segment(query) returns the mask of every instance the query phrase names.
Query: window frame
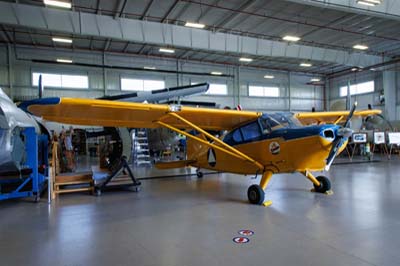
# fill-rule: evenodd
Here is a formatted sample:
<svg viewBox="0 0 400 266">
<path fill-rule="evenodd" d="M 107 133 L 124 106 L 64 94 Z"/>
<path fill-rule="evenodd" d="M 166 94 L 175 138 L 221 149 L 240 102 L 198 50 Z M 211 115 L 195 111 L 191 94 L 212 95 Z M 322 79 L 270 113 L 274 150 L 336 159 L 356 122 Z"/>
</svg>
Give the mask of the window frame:
<svg viewBox="0 0 400 266">
<path fill-rule="evenodd" d="M 120 79 L 120 90 L 122 91 L 141 92 L 146 92 L 160 90 L 166 88 L 165 80 L 163 79 L 143 79 L 139 78 L 127 77 L 121 76 Z M 141 90 L 137 90 L 125 89 L 123 87 L 123 80 L 134 80 L 141 81 L 142 85 L 142 86 Z M 152 90 L 145 89 L 145 82 L 147 81 L 158 82 L 162 82 L 163 84 L 163 86 L 161 88 L 157 89 L 150 89 Z"/>
<path fill-rule="evenodd" d="M 31 71 L 31 86 L 35 87 L 39 86 L 39 76 L 42 75 L 42 83 L 45 88 L 51 88 L 66 89 L 70 89 L 85 90 L 90 88 L 90 84 L 89 75 L 87 74 L 78 74 L 58 72 L 54 72 L 36 71 Z M 82 77 L 86 79 L 85 82 L 84 86 L 64 86 L 63 83 L 63 76 Z M 44 75 L 54 75 L 59 76 L 60 82 L 60 86 L 48 85 L 45 84 L 44 79 Z M 37 78 L 33 77 L 37 75 Z"/>
<path fill-rule="evenodd" d="M 375 92 L 375 81 L 373 80 L 369 80 L 371 81 L 367 81 L 354 84 L 350 85 L 350 96 L 366 94 L 373 93 Z M 363 92 L 358 92 L 357 90 L 359 85 L 369 84 L 367 83 L 372 83 L 372 90 Z M 348 96 L 347 89 L 347 85 L 339 87 L 339 97 L 346 97 Z M 342 94 L 342 90 L 346 92 Z M 354 90 L 353 92 L 351 91 Z"/>
<path fill-rule="evenodd" d="M 256 85 L 248 84 L 248 96 L 250 97 L 267 98 L 265 97 L 272 98 L 279 98 L 280 96 L 280 88 L 277 86 L 272 86 Z M 262 89 L 262 95 L 257 95 L 253 94 L 253 96 L 250 91 L 253 89 Z M 271 91 L 271 89 L 277 90 L 275 91 L 278 93 L 275 93 L 267 95 L 267 92 Z"/>
</svg>

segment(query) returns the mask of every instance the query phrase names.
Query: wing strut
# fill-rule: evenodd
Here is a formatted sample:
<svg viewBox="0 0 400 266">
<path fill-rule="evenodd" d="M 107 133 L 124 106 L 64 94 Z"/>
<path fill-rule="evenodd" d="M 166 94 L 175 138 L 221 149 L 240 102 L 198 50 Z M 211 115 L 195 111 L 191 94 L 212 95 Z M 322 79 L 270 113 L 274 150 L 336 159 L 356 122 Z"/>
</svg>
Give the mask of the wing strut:
<svg viewBox="0 0 400 266">
<path fill-rule="evenodd" d="M 221 146 L 216 145 L 200 138 L 192 135 L 184 131 L 178 129 L 161 121 L 155 122 L 172 130 L 177 132 L 186 136 L 202 143 L 208 146 L 216 149 L 240 159 L 251 162 L 255 165 L 262 171 L 264 171 L 264 165 L 255 160 L 243 153 L 231 146 L 222 141 L 218 138 L 212 135 L 206 131 L 192 123 L 184 118 L 173 112 L 169 112 L 167 115 L 174 117 L 181 121 L 195 130 L 203 134 L 217 143 L 221 145 Z"/>
</svg>

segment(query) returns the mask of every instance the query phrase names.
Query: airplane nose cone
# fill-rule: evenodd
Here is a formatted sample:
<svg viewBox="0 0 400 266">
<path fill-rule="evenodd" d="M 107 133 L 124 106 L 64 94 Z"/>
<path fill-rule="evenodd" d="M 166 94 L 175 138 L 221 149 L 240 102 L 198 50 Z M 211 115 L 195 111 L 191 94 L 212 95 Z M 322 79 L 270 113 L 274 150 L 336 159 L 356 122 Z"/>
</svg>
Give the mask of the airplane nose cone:
<svg viewBox="0 0 400 266">
<path fill-rule="evenodd" d="M 331 126 L 325 125 L 320 128 L 320 136 L 324 138 L 326 140 L 330 141 L 330 142 L 334 140 L 337 135 L 336 130 L 337 130 L 337 126 Z"/>
</svg>

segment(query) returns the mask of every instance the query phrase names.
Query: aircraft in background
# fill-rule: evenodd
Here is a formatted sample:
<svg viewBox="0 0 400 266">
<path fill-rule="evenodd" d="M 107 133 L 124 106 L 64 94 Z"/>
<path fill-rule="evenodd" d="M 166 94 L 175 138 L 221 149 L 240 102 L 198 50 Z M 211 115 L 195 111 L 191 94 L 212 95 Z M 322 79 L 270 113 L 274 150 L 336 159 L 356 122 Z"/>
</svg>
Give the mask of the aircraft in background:
<svg viewBox="0 0 400 266">
<path fill-rule="evenodd" d="M 296 113 L 285 113 L 265 114 L 257 112 L 184 107 L 185 106 L 118 102 L 113 101 L 70 98 L 47 98 L 23 103 L 27 111 L 46 120 L 69 124 L 137 128 L 167 128 L 187 137 L 187 160 L 171 162 L 162 162 L 155 165 L 159 168 L 164 169 L 191 166 L 200 169 L 205 169 L 242 174 L 263 175 L 259 185 L 250 185 L 247 193 L 249 201 L 254 204 L 264 204 L 265 191 L 273 174 L 299 172 L 312 182 L 316 192 L 324 193 L 332 188 L 329 179 L 324 176 L 315 177 L 311 172 L 315 171 L 328 170 L 334 159 L 346 146 L 353 131 L 348 128 L 350 119 L 354 116 L 367 116 L 381 114 L 381 110 L 373 110 L 355 111 L 355 104 L 351 111 Z M 210 134 L 210 131 L 226 132 L 220 137 Z M 272 202 L 268 201 L 263 205 L 268 205 Z M 343 127 L 338 124 L 344 122 Z"/>
</svg>

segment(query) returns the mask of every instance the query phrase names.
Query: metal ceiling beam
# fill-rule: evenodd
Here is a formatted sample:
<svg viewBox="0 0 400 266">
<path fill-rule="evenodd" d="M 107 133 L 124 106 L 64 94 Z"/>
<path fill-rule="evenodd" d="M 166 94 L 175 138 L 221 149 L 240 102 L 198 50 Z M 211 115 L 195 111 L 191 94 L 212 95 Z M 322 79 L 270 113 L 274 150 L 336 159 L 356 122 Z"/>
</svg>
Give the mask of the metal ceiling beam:
<svg viewBox="0 0 400 266">
<path fill-rule="evenodd" d="M 239 13 L 232 13 L 226 17 L 221 21 L 216 23 L 215 27 L 223 27 L 225 28 L 227 24 L 236 18 L 241 14 Z M 243 11 L 252 6 L 258 0 L 248 0 L 245 2 L 236 9 L 241 10 Z"/>
<path fill-rule="evenodd" d="M 216 1 L 212 2 L 210 6 L 207 6 L 204 12 L 201 12 L 200 14 L 196 21 L 198 21 L 198 22 L 205 18 L 206 15 L 212 10 L 212 6 L 211 5 L 218 5 L 221 0 L 214 0 Z M 201 11 L 202 11 L 202 6 L 200 6 Z M 187 3 L 188 6 L 191 4 Z"/>
<path fill-rule="evenodd" d="M 145 8 L 143 13 L 141 17 L 142 20 L 147 16 L 150 9 L 153 3 L 153 0 L 150 0 L 146 7 Z"/>
<path fill-rule="evenodd" d="M 116 8 L 116 12 L 114 16 L 114 18 L 121 17 L 122 17 L 123 14 L 127 3 L 127 0 L 119 0 L 119 1 Z"/>
<path fill-rule="evenodd" d="M 217 33 L 206 30 L 190 28 L 176 25 L 124 18 L 113 19 L 113 17 L 88 13 L 44 8 L 37 6 L 0 2 L 0 24 L 57 32 L 94 37 L 99 37 L 107 39 L 129 41 L 133 43 L 151 44 L 162 46 L 170 46 L 179 48 L 224 53 L 239 56 L 245 55 L 253 58 L 262 56 L 294 58 L 300 61 L 306 60 L 328 62 L 351 66 L 368 66 L 382 62 L 382 57 L 356 52 L 350 52 L 338 50 L 284 42 L 217 32 Z"/>
<path fill-rule="evenodd" d="M 306 5 L 309 5 L 318 7 L 327 8 L 348 12 L 367 15 L 371 16 L 382 17 L 388 19 L 393 19 L 400 20 L 400 1 L 396 0 L 384 0 L 382 4 L 373 7 L 357 4 L 356 1 L 350 0 L 286 0 L 288 1 Z"/>
<path fill-rule="evenodd" d="M 171 7 L 170 7 L 161 21 L 162 23 L 166 21 L 171 13 L 172 13 L 175 8 L 176 7 L 180 0 L 176 0 Z"/>
</svg>

